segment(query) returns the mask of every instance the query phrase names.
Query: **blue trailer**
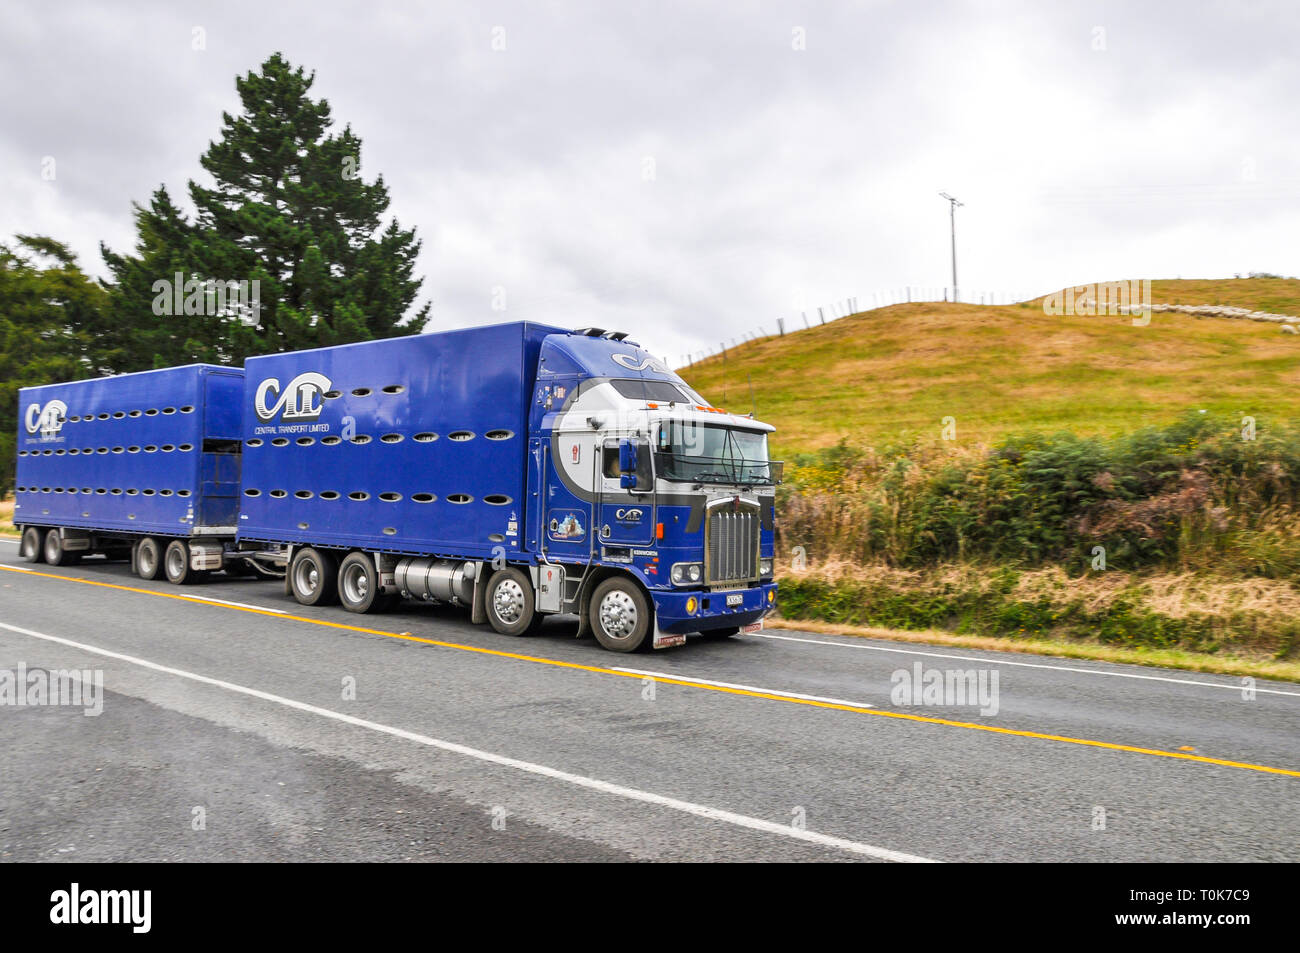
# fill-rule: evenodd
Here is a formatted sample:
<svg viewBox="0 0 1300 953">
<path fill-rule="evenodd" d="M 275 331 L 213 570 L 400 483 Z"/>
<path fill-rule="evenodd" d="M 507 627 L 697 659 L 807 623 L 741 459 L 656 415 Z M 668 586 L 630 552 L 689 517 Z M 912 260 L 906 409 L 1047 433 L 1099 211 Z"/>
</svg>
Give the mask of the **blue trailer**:
<svg viewBox="0 0 1300 953">
<path fill-rule="evenodd" d="M 210 365 L 189 366 L 21 389 L 14 521 L 22 530 L 21 552 L 26 559 L 58 565 L 76 562 L 86 553 L 129 554 L 138 574 L 153 579 L 165 572 L 174 583 L 191 582 L 206 570 L 221 568 L 226 547 L 235 539 L 239 503 L 240 417 L 243 371 Z"/>
<path fill-rule="evenodd" d="M 350 612 L 376 612 L 403 598 L 468 606 L 473 620 L 517 636 L 534 631 L 545 614 L 570 614 L 605 647 L 619 652 L 681 644 L 691 631 L 723 637 L 758 628 L 777 600 L 773 572 L 774 496 L 782 466 L 768 458 L 769 425 L 713 407 L 661 362 L 620 333 L 521 322 L 250 358 L 245 363 L 239 412 L 238 509 L 233 541 L 221 534 L 221 565 L 251 564 L 283 573 L 285 591 L 305 605 L 339 602 Z M 61 517 L 42 525 L 71 525 Z"/>
</svg>

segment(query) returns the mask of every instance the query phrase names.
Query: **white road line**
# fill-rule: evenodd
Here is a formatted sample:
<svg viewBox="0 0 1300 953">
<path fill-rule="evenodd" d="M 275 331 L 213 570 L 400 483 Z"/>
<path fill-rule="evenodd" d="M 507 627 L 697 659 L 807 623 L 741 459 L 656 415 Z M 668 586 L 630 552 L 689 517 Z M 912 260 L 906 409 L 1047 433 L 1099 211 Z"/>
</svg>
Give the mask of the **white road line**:
<svg viewBox="0 0 1300 953">
<path fill-rule="evenodd" d="M 1223 689 L 1239 692 L 1244 688 L 1242 684 L 1227 684 L 1132 673 L 1098 670 L 1040 663 L 1033 663 L 957 655 L 881 646 L 773 635 L 766 633 L 750 633 L 752 637 L 830 646 L 842 648 L 915 655 L 980 663 L 1045 669 L 1053 671 L 1145 680 Z M 1288 691 L 1255 686 L 1254 692 L 1278 695 L 1300 697 L 1300 692 Z"/>
<path fill-rule="evenodd" d="M 755 831 L 771 834 L 868 857 L 895 862 L 938 863 L 931 859 L 761 819 L 612 783 L 442 740 L 312 705 L 277 695 L 56 636 L 37 632 L 0 622 L 0 629 L 73 648 L 258 699 L 485 762 L 560 781 L 582 788 L 657 806 Z"/>
<path fill-rule="evenodd" d="M 29 568 L 16 566 L 7 566 L 6 569 L 31 573 L 36 571 Z"/>
<path fill-rule="evenodd" d="M 867 703 L 752 686 L 687 676 L 674 673 L 657 672 L 614 666 L 612 670 L 628 673 L 741 690 L 797 699 L 816 701 L 862 708 L 874 708 L 874 705 Z"/>
<path fill-rule="evenodd" d="M 186 594 L 185 599 L 190 601 L 205 602 L 256 610 L 278 614 L 287 614 L 287 610 L 276 609 L 261 605 L 238 602 L 207 596 L 195 596 Z"/>
</svg>

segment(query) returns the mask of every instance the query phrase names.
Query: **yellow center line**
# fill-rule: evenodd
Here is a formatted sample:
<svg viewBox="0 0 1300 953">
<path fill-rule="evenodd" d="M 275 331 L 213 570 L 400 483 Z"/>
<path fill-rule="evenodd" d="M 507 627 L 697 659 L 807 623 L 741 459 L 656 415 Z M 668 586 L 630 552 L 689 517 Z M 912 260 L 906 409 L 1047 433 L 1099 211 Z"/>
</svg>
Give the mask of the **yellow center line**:
<svg viewBox="0 0 1300 953">
<path fill-rule="evenodd" d="M 278 620 L 289 620 L 336 629 L 397 639 L 478 654 L 573 670 L 632 679 L 649 679 L 655 682 L 709 691 L 895 719 L 1028 738 L 1200 763 L 1300 778 L 1300 771 L 1250 763 L 1212 758 L 1180 751 L 1168 751 L 1074 737 L 1007 728 L 893 711 L 805 699 L 658 676 L 620 671 L 614 669 L 415 636 L 407 632 L 400 633 L 293 615 L 277 610 L 260 609 L 210 601 L 202 598 L 1 565 L 0 570 L 18 573 L 22 578 L 39 577 L 187 602 L 222 610 L 246 612 Z"/>
</svg>

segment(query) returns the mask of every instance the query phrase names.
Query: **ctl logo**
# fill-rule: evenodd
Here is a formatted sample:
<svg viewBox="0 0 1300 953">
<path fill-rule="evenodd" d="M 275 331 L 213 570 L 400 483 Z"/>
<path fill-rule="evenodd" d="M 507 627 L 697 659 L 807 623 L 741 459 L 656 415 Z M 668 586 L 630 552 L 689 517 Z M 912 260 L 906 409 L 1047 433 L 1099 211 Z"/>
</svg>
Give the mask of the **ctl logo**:
<svg viewBox="0 0 1300 953">
<path fill-rule="evenodd" d="M 648 369 L 664 373 L 671 373 L 666 365 L 650 355 L 639 361 L 635 355 L 616 353 L 611 356 L 614 361 L 623 367 L 633 371 L 643 371 Z"/>
<path fill-rule="evenodd" d="M 28 406 L 25 416 L 25 426 L 28 433 L 35 434 L 39 432 L 44 436 L 51 436 L 58 433 L 66 416 L 67 407 L 64 402 L 57 400 L 51 400 L 43 408 L 38 404 L 32 404 Z"/>
<path fill-rule="evenodd" d="M 638 522 L 642 519 L 643 511 L 639 508 L 620 508 L 615 512 L 616 520 L 628 522 Z"/>
<path fill-rule="evenodd" d="M 319 373 L 307 372 L 297 376 L 281 391 L 278 378 L 269 378 L 262 381 L 257 388 L 254 405 L 257 416 L 264 421 L 269 421 L 282 411 L 284 420 L 308 421 L 318 419 L 322 409 L 320 401 L 321 395 L 331 387 L 331 380 Z M 275 402 L 268 407 L 268 398 L 273 398 Z"/>
</svg>

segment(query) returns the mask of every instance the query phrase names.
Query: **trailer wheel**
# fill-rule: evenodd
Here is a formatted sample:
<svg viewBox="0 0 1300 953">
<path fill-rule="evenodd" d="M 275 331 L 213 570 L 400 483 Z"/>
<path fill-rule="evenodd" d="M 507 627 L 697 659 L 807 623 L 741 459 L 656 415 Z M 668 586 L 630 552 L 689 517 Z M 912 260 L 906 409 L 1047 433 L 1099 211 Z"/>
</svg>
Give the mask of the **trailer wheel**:
<svg viewBox="0 0 1300 953">
<path fill-rule="evenodd" d="M 508 567 L 493 574 L 488 580 L 485 596 L 485 607 L 489 622 L 495 631 L 506 635 L 519 636 L 532 634 L 540 626 L 542 619 L 541 614 L 536 612 L 535 596 L 531 582 L 527 574 L 515 567 Z"/>
<path fill-rule="evenodd" d="M 336 559 L 329 553 L 306 547 L 295 553 L 289 572 L 292 596 L 302 605 L 329 605 L 338 602 L 338 571 Z"/>
<path fill-rule="evenodd" d="M 51 566 L 68 566 L 80 563 L 81 553 L 67 551 L 63 545 L 61 535 L 57 529 L 52 529 L 45 534 L 43 549 L 44 561 Z"/>
<path fill-rule="evenodd" d="M 208 571 L 190 569 L 190 553 L 188 545 L 183 539 L 173 539 L 167 546 L 163 559 L 164 571 L 168 581 L 176 585 L 187 585 L 201 581 L 208 576 Z"/>
<path fill-rule="evenodd" d="M 337 577 L 337 591 L 340 602 L 346 610 L 357 613 L 368 613 L 381 612 L 390 607 L 394 600 L 382 593 L 379 575 L 372 558 L 363 552 L 352 552 L 341 561 Z"/>
<path fill-rule="evenodd" d="M 589 612 L 593 633 L 604 648 L 618 652 L 634 652 L 645 644 L 652 627 L 652 611 L 648 599 L 642 589 L 626 576 L 613 576 L 599 584 L 592 596 Z"/>
<path fill-rule="evenodd" d="M 29 526 L 24 531 L 21 538 L 20 555 L 25 561 L 32 563 L 38 563 L 43 561 L 44 557 L 43 551 L 46 531 L 41 527 Z"/>
<path fill-rule="evenodd" d="M 140 578 L 148 580 L 157 580 L 162 573 L 162 548 L 160 543 L 155 537 L 143 537 L 137 542 L 134 568 L 136 573 Z"/>
</svg>

